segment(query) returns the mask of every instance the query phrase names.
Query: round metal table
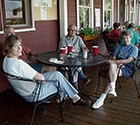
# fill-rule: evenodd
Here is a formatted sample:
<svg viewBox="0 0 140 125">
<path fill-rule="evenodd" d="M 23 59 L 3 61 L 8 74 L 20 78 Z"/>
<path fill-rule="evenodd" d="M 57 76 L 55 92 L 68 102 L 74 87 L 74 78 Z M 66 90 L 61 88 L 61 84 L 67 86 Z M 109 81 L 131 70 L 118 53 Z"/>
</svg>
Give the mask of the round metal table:
<svg viewBox="0 0 140 125">
<path fill-rule="evenodd" d="M 66 67 L 68 68 L 69 76 L 69 82 L 72 83 L 73 83 L 73 75 L 71 69 L 73 67 L 75 67 L 75 71 L 80 67 L 86 67 L 99 65 L 105 62 L 106 61 L 106 57 L 104 55 L 100 54 L 94 55 L 93 52 L 88 52 L 88 58 L 86 59 L 84 59 L 82 55 L 84 54 L 82 52 L 76 53 L 73 54 L 78 55 L 74 57 L 76 58 L 69 58 L 67 54 L 64 57 L 64 63 L 62 64 L 60 64 L 48 61 L 52 58 L 57 58 L 57 60 L 60 60 L 60 52 L 58 51 L 52 51 L 54 52 L 49 52 L 43 53 L 37 56 L 36 60 L 37 58 L 37 62 L 38 61 L 44 64 L 55 66 L 62 67 Z M 90 98 L 92 101 L 93 102 L 92 98 L 86 94 L 81 94 L 84 95 Z"/>
<path fill-rule="evenodd" d="M 45 64 L 54 66 L 67 67 L 85 67 L 99 65 L 105 62 L 106 61 L 106 57 L 104 55 L 100 54 L 94 55 L 93 52 L 88 52 L 88 58 L 86 59 L 85 60 L 82 56 L 82 52 L 78 53 L 77 57 L 73 58 L 68 58 L 68 57 L 67 53 L 64 57 L 64 61 L 66 61 L 62 64 L 60 64 L 54 63 L 49 61 L 50 58 L 58 58 L 56 59 L 60 60 L 60 52 L 58 51 L 52 51 L 54 52 L 49 52 L 43 53 L 39 55 L 38 55 L 36 59 L 40 62 Z"/>
<path fill-rule="evenodd" d="M 72 84 L 73 83 L 72 79 L 73 80 L 72 76 L 73 78 L 73 75 L 71 71 L 71 67 L 76 67 L 75 70 L 76 71 L 79 67 L 83 67 L 94 66 L 99 65 L 105 62 L 106 61 L 106 57 L 104 55 L 100 54 L 94 55 L 93 52 L 88 52 L 88 56 L 87 59 L 84 59 L 82 55 L 83 54 L 82 52 L 76 53 L 72 53 L 77 56 L 74 57 L 76 58 L 69 58 L 67 54 L 64 57 L 64 63 L 62 64 L 60 64 L 48 61 L 52 58 L 57 58 L 57 60 L 60 60 L 60 52 L 58 51 L 52 51 L 54 52 L 49 52 L 43 53 L 39 55 L 38 55 L 36 59 L 40 62 L 44 64 L 55 66 L 62 67 L 67 67 L 69 71 L 69 80 Z"/>
</svg>

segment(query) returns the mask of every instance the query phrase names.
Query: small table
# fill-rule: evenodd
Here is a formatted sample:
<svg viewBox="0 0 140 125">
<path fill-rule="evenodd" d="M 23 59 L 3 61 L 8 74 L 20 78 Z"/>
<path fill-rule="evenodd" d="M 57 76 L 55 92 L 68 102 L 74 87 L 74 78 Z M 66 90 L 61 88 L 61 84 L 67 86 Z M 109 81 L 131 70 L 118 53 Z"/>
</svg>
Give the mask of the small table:
<svg viewBox="0 0 140 125">
<path fill-rule="evenodd" d="M 82 56 L 82 52 L 79 52 L 77 57 L 75 58 L 68 58 L 68 57 L 67 53 L 64 57 L 65 62 L 62 64 L 54 63 L 49 61 L 50 58 L 58 58 L 56 59 L 60 60 L 60 52 L 58 51 L 54 51 L 52 52 L 48 52 L 38 55 L 36 59 L 40 62 L 44 64 L 55 66 L 62 67 L 67 67 L 69 71 L 69 80 L 72 84 L 72 79 L 71 68 L 73 67 L 77 67 L 76 70 L 79 67 L 86 67 L 99 65 L 105 62 L 106 61 L 106 57 L 103 55 L 102 54 L 94 55 L 93 52 L 88 52 L 88 58 L 86 59 L 85 60 Z"/>
<path fill-rule="evenodd" d="M 55 66 L 62 67 L 67 67 L 69 71 L 69 82 L 72 83 L 73 79 L 73 77 L 71 69 L 73 67 L 75 67 L 75 71 L 80 67 L 86 67 L 99 65 L 105 62 L 106 61 L 106 57 L 104 55 L 100 54 L 94 55 L 93 52 L 88 52 L 88 58 L 86 59 L 84 59 L 82 55 L 84 53 L 80 52 L 76 54 L 78 54 L 77 57 L 73 58 L 69 58 L 67 54 L 64 57 L 64 61 L 66 61 L 62 64 L 54 63 L 49 61 L 51 57 L 52 58 L 58 58 L 56 59 L 60 60 L 60 52 L 58 51 L 54 51 L 52 52 L 48 52 L 38 55 L 36 59 L 40 62 L 44 64 Z M 93 101 L 91 97 L 89 95 L 85 94 L 85 97 L 86 96 L 92 100 L 92 104 L 93 102 Z M 84 94 L 80 93 L 83 95 L 84 95 Z"/>
</svg>

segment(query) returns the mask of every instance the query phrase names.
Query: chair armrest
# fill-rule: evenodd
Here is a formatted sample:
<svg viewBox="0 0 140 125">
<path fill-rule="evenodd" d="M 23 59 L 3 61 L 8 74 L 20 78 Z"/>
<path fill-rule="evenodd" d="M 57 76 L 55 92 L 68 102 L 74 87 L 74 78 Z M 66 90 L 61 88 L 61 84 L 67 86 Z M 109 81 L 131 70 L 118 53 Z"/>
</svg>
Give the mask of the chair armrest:
<svg viewBox="0 0 140 125">
<path fill-rule="evenodd" d="M 34 80 L 21 77 L 17 76 L 4 72 L 4 71 L 1 67 L 0 69 L 2 73 L 3 71 L 4 75 L 8 78 L 6 79 L 19 80 L 27 82 L 32 82 L 37 84 L 38 86 L 38 90 L 37 88 L 35 93 L 38 92 L 37 100 L 38 100 L 42 85 L 42 84 L 44 81 L 47 82 L 52 82 L 53 83 L 54 82 L 58 84 L 57 87 L 55 84 L 55 86 L 57 89 L 57 93 L 59 93 L 60 83 L 58 80 Z"/>
</svg>

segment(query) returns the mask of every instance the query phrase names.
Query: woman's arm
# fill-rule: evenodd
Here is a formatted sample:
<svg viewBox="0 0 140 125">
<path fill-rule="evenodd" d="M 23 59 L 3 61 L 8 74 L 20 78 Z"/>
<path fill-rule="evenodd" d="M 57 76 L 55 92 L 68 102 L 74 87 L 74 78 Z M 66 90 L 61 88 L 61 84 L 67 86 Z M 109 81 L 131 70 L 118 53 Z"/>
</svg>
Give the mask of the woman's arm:
<svg viewBox="0 0 140 125">
<path fill-rule="evenodd" d="M 129 63 L 135 59 L 132 57 L 128 57 L 128 59 L 118 60 L 117 59 L 117 63 L 120 63 L 125 64 Z"/>
<path fill-rule="evenodd" d="M 114 55 L 112 59 L 107 61 L 109 63 L 124 64 L 125 64 L 129 63 L 133 60 L 135 59 L 132 57 L 128 57 L 128 59 L 116 60 L 116 57 Z"/>
<path fill-rule="evenodd" d="M 45 80 L 45 77 L 41 74 L 37 72 L 35 76 L 33 78 L 36 80 Z M 45 82 L 46 81 L 42 82 L 44 85 Z"/>
</svg>

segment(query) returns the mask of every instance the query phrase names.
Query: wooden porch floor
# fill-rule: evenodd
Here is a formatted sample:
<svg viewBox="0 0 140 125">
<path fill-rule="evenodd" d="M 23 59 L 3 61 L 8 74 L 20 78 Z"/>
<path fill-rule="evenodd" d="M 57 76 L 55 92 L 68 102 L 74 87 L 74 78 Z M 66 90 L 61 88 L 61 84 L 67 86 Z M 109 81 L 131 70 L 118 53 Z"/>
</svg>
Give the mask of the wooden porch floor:
<svg viewBox="0 0 140 125">
<path fill-rule="evenodd" d="M 140 125 L 140 98 L 138 98 L 135 87 L 131 79 L 128 79 L 124 78 L 126 79 L 121 79 L 122 87 L 120 90 L 118 86 L 116 90 L 117 91 L 118 97 L 114 99 L 113 103 L 109 103 L 111 99 L 108 96 L 105 102 L 104 106 L 97 110 L 92 110 L 91 105 L 87 106 L 72 106 L 71 101 L 67 101 L 65 107 L 65 111 L 63 114 L 65 121 L 65 123 L 61 123 L 60 120 L 61 120 L 60 115 L 58 109 L 58 105 L 55 100 L 56 99 L 52 99 L 52 104 L 44 104 L 44 108 L 47 112 L 43 113 L 40 106 L 38 106 L 36 113 L 34 118 L 33 125 Z M 9 118 L 9 122 L 4 124 L 4 120 L 6 116 L 13 97 L 12 92 L 9 90 L 5 100 L 3 98 L 2 100 L 3 93 L 0 94 L 0 125 L 28 125 L 30 122 L 33 109 L 34 108 L 30 106 L 20 100 L 16 100 L 14 104 L 13 109 Z M 91 96 L 94 102 L 99 97 L 102 92 L 105 81 L 105 79 L 101 78 L 101 84 L 97 95 L 95 95 L 96 86 L 98 81 L 97 78 L 100 67 L 98 66 L 94 66 L 96 67 L 90 67 L 86 68 L 86 73 L 92 80 L 92 82 L 87 85 L 85 90 L 88 95 Z M 138 70 L 135 75 L 136 80 L 139 88 L 140 90 L 140 70 Z M 84 97 L 82 97 L 86 99 L 88 98 Z"/>
</svg>

